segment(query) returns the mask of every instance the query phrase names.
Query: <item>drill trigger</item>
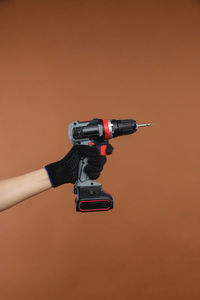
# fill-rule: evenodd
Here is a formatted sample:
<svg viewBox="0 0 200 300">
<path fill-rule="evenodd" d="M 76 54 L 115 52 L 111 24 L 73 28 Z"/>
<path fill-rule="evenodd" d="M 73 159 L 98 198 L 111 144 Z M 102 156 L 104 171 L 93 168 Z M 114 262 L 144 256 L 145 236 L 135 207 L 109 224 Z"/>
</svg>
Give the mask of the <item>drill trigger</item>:
<svg viewBox="0 0 200 300">
<path fill-rule="evenodd" d="M 102 145 L 100 149 L 101 151 L 101 155 L 106 156 L 106 151 L 107 145 Z"/>
</svg>

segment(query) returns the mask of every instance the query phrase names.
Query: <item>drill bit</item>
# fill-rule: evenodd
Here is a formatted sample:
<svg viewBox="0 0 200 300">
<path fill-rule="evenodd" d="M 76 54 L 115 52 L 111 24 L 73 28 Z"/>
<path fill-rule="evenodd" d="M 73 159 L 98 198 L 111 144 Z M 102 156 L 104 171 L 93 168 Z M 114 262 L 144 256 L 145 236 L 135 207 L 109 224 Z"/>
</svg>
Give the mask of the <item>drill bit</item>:
<svg viewBox="0 0 200 300">
<path fill-rule="evenodd" d="M 149 122 L 151 123 L 149 123 L 137 124 L 137 127 L 141 127 L 150 126 L 154 123 Z"/>
</svg>

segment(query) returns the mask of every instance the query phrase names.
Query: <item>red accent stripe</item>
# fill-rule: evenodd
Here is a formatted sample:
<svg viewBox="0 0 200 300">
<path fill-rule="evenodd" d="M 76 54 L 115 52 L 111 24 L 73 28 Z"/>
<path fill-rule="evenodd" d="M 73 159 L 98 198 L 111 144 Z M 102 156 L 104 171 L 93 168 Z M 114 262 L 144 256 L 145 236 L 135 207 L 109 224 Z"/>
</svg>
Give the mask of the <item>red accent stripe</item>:
<svg viewBox="0 0 200 300">
<path fill-rule="evenodd" d="M 104 119 L 106 120 L 103 120 L 104 129 L 105 133 L 105 139 L 109 139 L 110 137 L 109 127 L 108 124 L 108 120 Z"/>
</svg>

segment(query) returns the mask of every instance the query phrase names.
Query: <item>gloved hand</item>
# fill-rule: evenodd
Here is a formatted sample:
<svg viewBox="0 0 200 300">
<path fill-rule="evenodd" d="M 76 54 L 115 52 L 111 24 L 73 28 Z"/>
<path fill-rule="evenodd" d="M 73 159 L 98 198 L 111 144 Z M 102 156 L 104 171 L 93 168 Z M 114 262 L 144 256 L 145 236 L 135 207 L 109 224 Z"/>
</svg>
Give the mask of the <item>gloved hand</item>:
<svg viewBox="0 0 200 300">
<path fill-rule="evenodd" d="M 100 173 L 103 169 L 103 167 L 107 160 L 106 156 L 101 155 L 99 150 L 96 147 L 84 145 L 74 145 L 68 153 L 64 158 L 56 162 L 49 164 L 44 167 L 46 169 L 52 185 L 54 188 L 59 186 L 65 183 L 70 183 L 74 184 L 78 178 L 78 170 L 79 164 L 81 157 L 88 157 L 88 163 L 85 167 L 84 170 L 87 174 L 90 179 L 97 179 L 100 175 Z M 113 152 L 113 148 L 109 143 L 106 148 L 106 154 L 109 155 Z"/>
</svg>

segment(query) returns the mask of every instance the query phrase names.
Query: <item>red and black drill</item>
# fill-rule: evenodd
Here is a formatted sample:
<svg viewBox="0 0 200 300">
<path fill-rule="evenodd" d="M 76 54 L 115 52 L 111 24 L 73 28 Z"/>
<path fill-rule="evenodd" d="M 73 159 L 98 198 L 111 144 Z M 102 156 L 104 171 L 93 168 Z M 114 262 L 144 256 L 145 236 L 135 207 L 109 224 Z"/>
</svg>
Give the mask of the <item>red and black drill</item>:
<svg viewBox="0 0 200 300">
<path fill-rule="evenodd" d="M 124 135 L 132 134 L 140 127 L 149 126 L 153 124 L 151 123 L 137 124 L 135 120 L 129 119 L 120 120 L 110 119 L 111 120 L 103 119 L 95 119 L 88 121 L 74 121 L 69 124 L 68 132 L 71 143 L 75 145 L 89 145 L 93 147 L 97 147 L 100 151 L 101 155 L 106 155 L 106 148 L 109 143 L 109 139 Z M 78 179 L 74 185 L 74 189 L 73 190 L 76 195 L 75 202 L 76 207 L 76 211 L 86 212 L 99 211 L 105 211 L 109 210 L 113 208 L 113 199 L 111 195 L 103 191 L 101 184 L 93 180 L 90 180 L 86 173 L 84 172 L 84 168 L 87 164 L 87 157 L 82 157 L 79 166 Z"/>
</svg>

